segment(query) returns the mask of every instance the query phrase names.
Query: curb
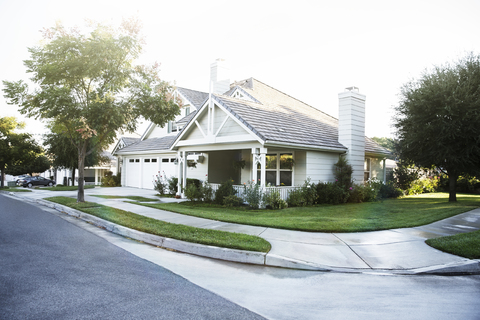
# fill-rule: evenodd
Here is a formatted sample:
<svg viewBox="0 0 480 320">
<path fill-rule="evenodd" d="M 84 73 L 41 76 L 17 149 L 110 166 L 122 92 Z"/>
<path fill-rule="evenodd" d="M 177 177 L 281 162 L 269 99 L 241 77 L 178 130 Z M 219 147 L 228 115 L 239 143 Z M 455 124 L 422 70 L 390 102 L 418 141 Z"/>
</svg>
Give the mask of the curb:
<svg viewBox="0 0 480 320">
<path fill-rule="evenodd" d="M 336 272 L 341 273 L 357 273 L 391 275 L 475 275 L 480 274 L 480 260 L 466 260 L 465 262 L 432 266 L 414 269 L 364 269 L 344 268 L 321 265 L 272 254 L 219 247 L 188 242 L 155 235 L 124 227 L 89 214 L 58 204 L 42 199 L 32 199 L 19 196 L 17 193 L 0 190 L 0 193 L 7 194 L 23 200 L 45 206 L 81 220 L 118 235 L 146 243 L 161 248 L 204 257 L 233 262 L 291 269 L 296 269 L 308 271 Z"/>
</svg>

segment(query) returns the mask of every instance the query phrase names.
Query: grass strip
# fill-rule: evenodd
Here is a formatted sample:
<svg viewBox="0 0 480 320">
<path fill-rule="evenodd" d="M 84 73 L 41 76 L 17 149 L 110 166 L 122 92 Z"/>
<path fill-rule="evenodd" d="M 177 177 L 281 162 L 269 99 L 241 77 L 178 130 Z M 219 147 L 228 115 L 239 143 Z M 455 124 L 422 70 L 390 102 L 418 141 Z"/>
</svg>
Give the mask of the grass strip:
<svg viewBox="0 0 480 320">
<path fill-rule="evenodd" d="M 51 187 L 46 187 L 42 188 L 42 190 L 51 191 L 76 191 L 78 190 L 78 186 L 55 186 Z M 84 185 L 84 189 L 92 189 L 96 187 L 93 185 Z"/>
<path fill-rule="evenodd" d="M 461 194 L 457 195 L 458 202 L 448 202 L 448 193 L 431 193 L 397 199 L 391 199 L 380 202 L 374 202 L 338 205 L 327 205 L 308 207 L 297 207 L 280 210 L 253 210 L 243 207 L 226 208 L 221 206 L 201 203 L 184 202 L 178 203 L 136 203 L 136 204 L 214 220 L 250 225 L 302 231 L 317 232 L 362 232 L 421 226 L 450 217 L 480 207 L 480 195 Z"/>
<path fill-rule="evenodd" d="M 179 240 L 201 244 L 234 249 L 262 252 L 268 252 L 271 247 L 270 243 L 260 237 L 242 234 L 216 230 L 205 229 L 165 222 L 126 211 L 91 202 L 77 203 L 75 199 L 67 197 L 51 197 L 46 200 L 64 205 L 87 213 L 117 224 L 133 229 L 152 234 Z"/>
<path fill-rule="evenodd" d="M 427 240 L 426 243 L 431 246 L 439 250 L 456 255 L 471 259 L 480 259 L 480 230 L 477 231 L 449 236 L 436 238 Z"/>
<path fill-rule="evenodd" d="M 137 196 L 124 196 L 106 195 L 91 195 L 93 196 L 106 199 L 129 199 L 134 201 L 145 202 L 152 202 L 159 201 L 159 199 L 145 198 L 147 197 Z"/>
</svg>

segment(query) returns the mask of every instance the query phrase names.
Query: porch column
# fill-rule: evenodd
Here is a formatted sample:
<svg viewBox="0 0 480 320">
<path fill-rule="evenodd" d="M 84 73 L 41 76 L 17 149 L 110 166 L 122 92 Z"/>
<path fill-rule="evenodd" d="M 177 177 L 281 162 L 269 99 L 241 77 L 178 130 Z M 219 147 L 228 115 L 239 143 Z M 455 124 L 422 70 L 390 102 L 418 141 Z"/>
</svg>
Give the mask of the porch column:
<svg viewBox="0 0 480 320">
<path fill-rule="evenodd" d="M 98 177 L 98 169 L 97 168 L 93 169 L 95 170 L 95 180 L 94 185 L 97 185 Z"/>
<path fill-rule="evenodd" d="M 176 164 L 178 165 L 177 170 L 177 195 L 181 195 L 182 193 L 181 188 L 182 174 L 183 172 L 182 165 L 184 161 L 184 159 L 182 156 L 182 151 L 178 151 L 177 154 L 178 163 Z"/>
<path fill-rule="evenodd" d="M 266 184 L 266 158 L 267 148 L 260 148 L 260 152 L 261 170 L 261 187 L 264 191 L 265 190 Z"/>
<path fill-rule="evenodd" d="M 260 165 L 260 178 L 261 182 L 260 184 L 263 190 L 265 188 L 266 182 L 266 158 L 267 148 L 252 148 L 253 161 L 252 162 L 252 178 L 256 184 L 258 181 L 257 169 L 259 163 Z"/>
<path fill-rule="evenodd" d="M 383 162 L 383 181 L 385 185 L 386 182 L 386 160 L 384 157 Z"/>
<path fill-rule="evenodd" d="M 186 188 L 187 176 L 187 155 L 188 153 L 184 151 L 183 152 L 183 159 L 184 157 L 183 166 L 183 173 L 182 178 L 183 176 L 183 180 L 182 187 L 183 185 L 183 190 L 181 194 L 182 198 L 185 198 L 185 194 L 184 192 Z"/>
</svg>

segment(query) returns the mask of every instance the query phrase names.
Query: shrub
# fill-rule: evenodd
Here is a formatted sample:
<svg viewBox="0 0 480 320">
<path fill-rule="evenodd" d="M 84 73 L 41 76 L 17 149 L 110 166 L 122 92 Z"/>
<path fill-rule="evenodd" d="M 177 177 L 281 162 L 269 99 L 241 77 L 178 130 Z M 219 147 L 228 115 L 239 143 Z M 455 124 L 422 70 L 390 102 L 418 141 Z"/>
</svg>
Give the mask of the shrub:
<svg viewBox="0 0 480 320">
<path fill-rule="evenodd" d="M 236 191 L 233 186 L 233 180 L 229 179 L 221 184 L 217 190 L 215 194 L 215 198 L 214 202 L 217 204 L 222 205 L 224 202 L 224 198 L 229 196 L 236 195 Z"/>
<path fill-rule="evenodd" d="M 214 199 L 214 192 L 211 186 L 209 185 L 207 180 L 203 182 L 202 189 L 202 193 L 203 201 L 208 203 L 212 203 Z"/>
<path fill-rule="evenodd" d="M 283 209 L 287 207 L 288 206 L 286 202 L 280 197 L 280 193 L 278 189 L 272 188 L 264 195 L 264 199 L 266 206 L 272 209 Z"/>
<path fill-rule="evenodd" d="M 178 179 L 177 177 L 172 177 L 168 179 L 167 178 L 168 191 L 170 195 L 176 195 L 177 191 Z"/>
<path fill-rule="evenodd" d="M 249 206 L 250 207 L 256 209 L 260 207 L 261 206 L 264 199 L 264 195 L 262 190 L 259 184 L 249 181 L 249 183 L 245 185 L 244 186 L 244 191 L 243 195 L 245 202 L 247 202 Z"/>
<path fill-rule="evenodd" d="M 234 207 L 241 206 L 243 203 L 243 199 L 234 195 L 227 195 L 229 196 L 225 196 L 223 200 L 223 205 L 227 207 Z"/>
<path fill-rule="evenodd" d="M 408 190 L 411 186 L 414 181 L 419 179 L 420 170 L 413 165 L 409 165 L 402 161 L 399 161 L 396 168 L 394 170 L 394 175 L 395 179 L 396 187 L 404 190 Z"/>
<path fill-rule="evenodd" d="M 121 177 L 120 172 L 117 176 L 113 175 L 113 172 L 109 171 L 107 171 L 104 176 L 101 180 L 101 186 L 104 187 L 116 187 L 121 185 Z"/>
<path fill-rule="evenodd" d="M 307 206 L 315 204 L 317 201 L 317 194 L 315 184 L 310 182 L 310 178 L 307 178 L 301 188 L 290 191 L 287 201 L 289 206 L 295 207 L 296 206 Z"/>
<path fill-rule="evenodd" d="M 388 198 L 397 198 L 403 195 L 403 191 L 400 189 L 395 187 L 394 182 L 392 181 L 387 181 L 387 183 L 382 185 L 379 192 L 378 196 L 383 199 Z"/>
<path fill-rule="evenodd" d="M 340 156 L 338 162 L 334 164 L 334 174 L 336 181 L 336 183 L 340 185 L 344 190 L 349 190 L 352 185 L 352 181 L 351 175 L 352 177 L 353 170 L 351 166 L 348 162 L 345 156 L 341 155 L 343 156 Z"/>
<path fill-rule="evenodd" d="M 346 203 L 350 195 L 348 191 L 344 190 L 344 189 L 340 184 L 336 183 L 326 182 L 328 183 L 321 183 L 321 182 L 316 185 L 317 201 L 318 204 L 339 204 Z"/>
<path fill-rule="evenodd" d="M 167 180 L 162 176 L 158 177 L 158 174 L 153 182 L 154 186 L 154 190 L 158 192 L 158 194 L 163 195 L 165 195 L 167 191 Z"/>
<path fill-rule="evenodd" d="M 198 201 L 202 199 L 203 198 L 203 194 L 201 188 L 198 188 L 195 183 L 188 184 L 187 182 L 187 186 L 185 190 L 185 195 L 189 201 Z"/>
</svg>

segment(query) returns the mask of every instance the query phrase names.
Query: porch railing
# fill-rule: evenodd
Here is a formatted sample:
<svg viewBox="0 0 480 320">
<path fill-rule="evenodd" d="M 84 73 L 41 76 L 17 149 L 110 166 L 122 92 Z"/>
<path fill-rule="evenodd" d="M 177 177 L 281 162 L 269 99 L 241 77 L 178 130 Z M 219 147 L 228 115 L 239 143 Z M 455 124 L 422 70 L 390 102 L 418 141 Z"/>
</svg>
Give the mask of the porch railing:
<svg viewBox="0 0 480 320">
<path fill-rule="evenodd" d="M 286 201 L 287 200 L 289 195 L 292 190 L 300 189 L 302 187 L 294 186 L 283 186 L 279 187 L 266 187 L 266 193 L 268 193 L 276 189 L 279 193 L 281 198 L 282 199 Z M 236 196 L 243 198 L 245 187 L 244 185 L 233 185 L 233 188 L 237 191 Z M 220 184 L 210 183 L 209 185 L 212 187 L 213 191 L 217 191 L 220 186 Z"/>
</svg>

